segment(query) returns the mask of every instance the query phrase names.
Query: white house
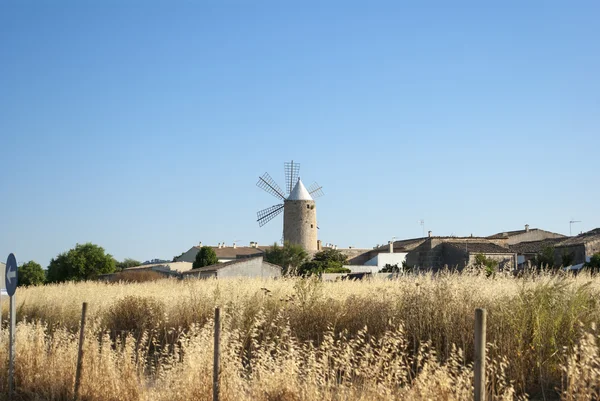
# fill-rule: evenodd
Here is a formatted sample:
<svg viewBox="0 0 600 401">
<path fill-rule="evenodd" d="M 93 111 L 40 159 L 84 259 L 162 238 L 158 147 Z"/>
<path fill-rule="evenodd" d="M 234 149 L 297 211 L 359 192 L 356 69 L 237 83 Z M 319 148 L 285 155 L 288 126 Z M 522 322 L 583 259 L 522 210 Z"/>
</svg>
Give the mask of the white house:
<svg viewBox="0 0 600 401">
<path fill-rule="evenodd" d="M 373 256 L 361 265 L 345 265 L 344 267 L 348 269 L 353 273 L 370 273 L 374 274 L 377 273 L 387 265 L 396 265 L 401 268 L 404 261 L 406 260 L 407 252 L 394 252 L 394 244 L 390 241 L 387 247 L 382 247 L 368 253 Z"/>
</svg>

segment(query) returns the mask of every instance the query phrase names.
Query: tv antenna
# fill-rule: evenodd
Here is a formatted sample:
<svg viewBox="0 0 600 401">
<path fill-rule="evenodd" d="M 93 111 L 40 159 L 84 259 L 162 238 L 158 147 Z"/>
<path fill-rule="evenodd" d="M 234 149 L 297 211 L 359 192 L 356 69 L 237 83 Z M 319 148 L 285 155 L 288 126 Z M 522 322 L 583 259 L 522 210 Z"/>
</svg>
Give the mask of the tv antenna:
<svg viewBox="0 0 600 401">
<path fill-rule="evenodd" d="M 424 219 L 420 219 L 419 222 L 420 226 L 421 224 L 422 230 L 422 236 L 425 237 L 425 221 Z"/>
<path fill-rule="evenodd" d="M 581 223 L 581 221 L 576 221 L 572 219 L 572 220 L 569 221 L 570 229 L 570 236 L 572 236 L 572 225 L 576 223 Z"/>
</svg>

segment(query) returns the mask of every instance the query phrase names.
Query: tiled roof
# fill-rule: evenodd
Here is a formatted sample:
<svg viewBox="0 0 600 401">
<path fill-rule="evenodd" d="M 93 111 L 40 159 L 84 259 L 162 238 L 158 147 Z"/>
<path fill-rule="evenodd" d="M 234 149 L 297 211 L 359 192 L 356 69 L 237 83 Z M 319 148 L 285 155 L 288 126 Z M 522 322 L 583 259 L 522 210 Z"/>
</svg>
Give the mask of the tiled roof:
<svg viewBox="0 0 600 401">
<path fill-rule="evenodd" d="M 487 237 L 487 238 L 494 239 L 500 239 L 507 238 L 527 232 L 524 228 L 523 230 L 508 231 L 495 234 Z M 534 228 L 533 229 L 529 229 L 529 231 L 538 231 L 538 229 Z"/>
<path fill-rule="evenodd" d="M 502 247 L 493 243 L 483 242 L 474 242 L 466 241 L 464 242 L 445 242 L 444 245 L 446 246 L 450 246 L 454 248 L 472 253 L 500 254 L 513 254 L 514 252 L 507 248 Z"/>
<path fill-rule="evenodd" d="M 574 237 L 571 237 L 560 242 L 555 246 L 559 247 L 579 245 L 587 243 L 591 241 L 600 240 L 600 227 Z"/>
<path fill-rule="evenodd" d="M 256 255 L 257 256 L 263 255 L 265 252 L 265 248 L 243 247 L 238 246 L 234 247 L 223 247 L 221 248 L 213 246 L 212 248 L 215 252 L 218 259 L 235 259 L 239 257 L 248 257 Z M 201 248 L 201 246 L 196 246 L 197 250 Z"/>
<path fill-rule="evenodd" d="M 545 248 L 549 246 L 556 246 L 560 242 L 565 240 L 565 238 L 551 238 L 537 241 L 533 241 L 523 242 L 509 246 L 510 250 L 518 254 L 537 253 L 541 252 Z"/>
<path fill-rule="evenodd" d="M 539 231 L 553 234 L 561 236 L 563 238 L 565 238 L 565 236 L 560 234 L 547 231 L 536 228 L 531 228 L 528 230 L 523 229 L 521 230 L 509 231 L 497 233 L 493 235 L 487 237 L 485 238 L 492 239 L 504 239 L 512 237 L 518 235 L 524 234 L 528 232 L 535 232 Z"/>
</svg>

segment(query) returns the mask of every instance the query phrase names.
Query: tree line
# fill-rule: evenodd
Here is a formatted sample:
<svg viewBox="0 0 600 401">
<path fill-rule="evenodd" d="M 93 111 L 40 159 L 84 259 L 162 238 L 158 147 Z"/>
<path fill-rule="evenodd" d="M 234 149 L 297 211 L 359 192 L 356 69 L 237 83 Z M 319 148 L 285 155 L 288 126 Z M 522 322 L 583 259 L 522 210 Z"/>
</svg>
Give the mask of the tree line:
<svg viewBox="0 0 600 401">
<path fill-rule="evenodd" d="M 61 253 L 51 260 L 45 271 L 40 264 L 34 261 L 29 261 L 21 265 L 18 270 L 18 285 L 23 286 L 40 285 L 46 283 L 55 283 L 69 281 L 78 281 L 94 279 L 103 274 L 108 274 L 128 268 L 141 265 L 141 262 L 131 258 L 127 258 L 122 261 L 118 261 L 111 255 L 105 252 L 103 247 L 90 243 L 78 244 L 73 248 L 68 251 Z"/>
</svg>

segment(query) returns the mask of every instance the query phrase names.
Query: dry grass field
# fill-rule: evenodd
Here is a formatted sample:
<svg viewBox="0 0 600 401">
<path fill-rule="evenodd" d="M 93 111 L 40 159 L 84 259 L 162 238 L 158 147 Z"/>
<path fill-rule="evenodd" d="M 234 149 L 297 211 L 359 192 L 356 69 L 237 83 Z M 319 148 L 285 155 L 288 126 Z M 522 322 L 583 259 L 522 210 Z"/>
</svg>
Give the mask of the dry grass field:
<svg viewBox="0 0 600 401">
<path fill-rule="evenodd" d="M 139 283 L 71 283 L 19 289 L 17 293 L 18 312 L 16 378 L 19 400 L 72 400 L 81 302 L 89 303 L 81 394 L 83 400 L 212 400 L 212 315 L 218 304 L 223 310 L 221 395 L 223 400 L 284 401 L 317 400 L 472 400 L 472 368 L 474 309 L 480 306 L 488 310 L 488 387 L 490 399 L 503 400 L 522 398 L 580 400 L 599 399 L 600 361 L 596 324 L 600 319 L 600 279 L 583 274 L 577 277 L 544 275 L 519 278 L 498 275 L 491 279 L 475 273 L 407 276 L 397 280 L 325 283 L 310 279 L 256 280 L 163 280 Z M 0 353 L 0 399 L 6 399 L 7 351 L 7 330 L 2 330 Z M 7 302 L 3 302 L 3 316 L 6 320 Z"/>
</svg>

